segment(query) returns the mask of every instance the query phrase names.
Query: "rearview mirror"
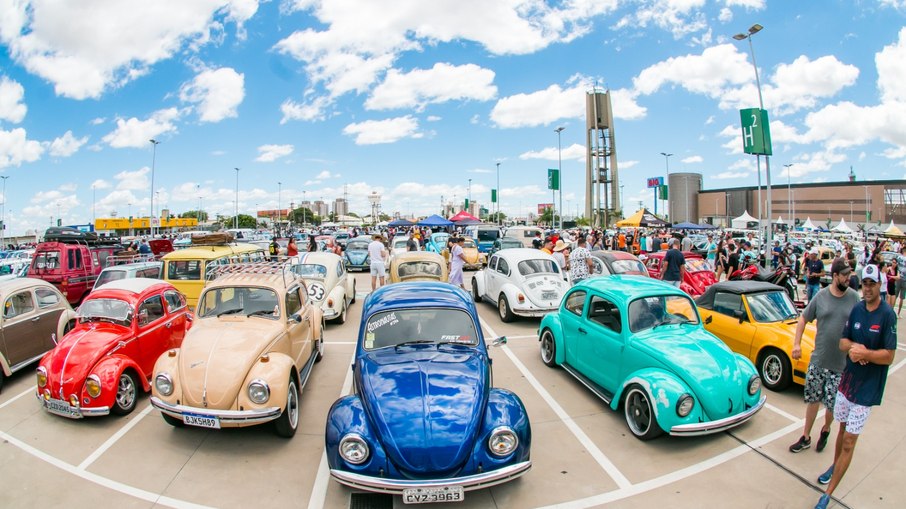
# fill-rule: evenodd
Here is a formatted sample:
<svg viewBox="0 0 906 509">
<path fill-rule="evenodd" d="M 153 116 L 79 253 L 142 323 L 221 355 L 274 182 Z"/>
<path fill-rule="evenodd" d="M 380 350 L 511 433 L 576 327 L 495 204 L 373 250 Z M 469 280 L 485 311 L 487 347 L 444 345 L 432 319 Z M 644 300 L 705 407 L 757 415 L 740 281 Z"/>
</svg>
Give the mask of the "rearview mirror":
<svg viewBox="0 0 906 509">
<path fill-rule="evenodd" d="M 491 346 L 495 347 L 499 347 L 507 344 L 507 340 L 506 336 L 502 336 L 497 338 L 492 341 Z"/>
<path fill-rule="evenodd" d="M 746 316 L 744 311 L 742 310 L 737 310 L 732 314 L 739 320 L 739 324 L 745 321 Z"/>
<path fill-rule="evenodd" d="M 289 321 L 294 321 L 297 323 L 301 323 L 302 321 L 302 316 L 298 313 L 294 313 L 296 314 L 291 315 L 289 319 Z"/>
</svg>

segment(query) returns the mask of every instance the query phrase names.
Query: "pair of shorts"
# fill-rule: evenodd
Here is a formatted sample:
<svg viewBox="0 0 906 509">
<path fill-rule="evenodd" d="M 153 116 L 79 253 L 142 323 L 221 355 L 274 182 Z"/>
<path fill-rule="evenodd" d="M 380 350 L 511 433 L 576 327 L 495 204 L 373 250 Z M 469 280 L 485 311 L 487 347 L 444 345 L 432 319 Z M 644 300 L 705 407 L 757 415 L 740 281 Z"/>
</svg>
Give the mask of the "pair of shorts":
<svg viewBox="0 0 906 509">
<path fill-rule="evenodd" d="M 896 296 L 902 299 L 906 298 L 906 279 L 901 278 L 896 281 Z"/>
<path fill-rule="evenodd" d="M 834 409 L 834 417 L 836 421 L 845 424 L 845 430 L 850 433 L 856 435 L 860 435 L 866 423 L 871 411 L 872 406 L 864 406 L 849 401 L 842 393 L 838 391 L 836 397 L 836 401 Z"/>
<path fill-rule="evenodd" d="M 371 276 L 382 277 L 386 277 L 386 269 L 384 263 L 381 261 L 372 261 L 370 265 L 370 272 Z"/>
<path fill-rule="evenodd" d="M 806 404 L 822 402 L 829 411 L 833 411 L 835 407 L 835 400 L 842 374 L 834 372 L 830 370 L 809 364 L 805 378 L 804 399 Z"/>
</svg>

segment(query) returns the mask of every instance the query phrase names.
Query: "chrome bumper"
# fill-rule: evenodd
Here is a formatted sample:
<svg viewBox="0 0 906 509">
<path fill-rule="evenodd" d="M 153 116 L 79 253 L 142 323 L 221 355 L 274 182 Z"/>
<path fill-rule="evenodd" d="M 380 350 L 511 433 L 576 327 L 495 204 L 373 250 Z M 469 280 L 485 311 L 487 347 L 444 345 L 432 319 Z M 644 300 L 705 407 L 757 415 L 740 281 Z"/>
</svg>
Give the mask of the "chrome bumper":
<svg viewBox="0 0 906 509">
<path fill-rule="evenodd" d="M 515 315 L 523 317 L 542 317 L 549 313 L 557 311 L 558 307 L 548 308 L 521 309 L 513 307 L 512 311 Z"/>
<path fill-rule="evenodd" d="M 381 478 L 362 475 L 336 469 L 331 469 L 330 473 L 338 482 L 350 487 L 367 491 L 392 494 L 402 494 L 404 489 L 455 486 L 461 486 L 465 492 L 484 488 L 507 482 L 524 474 L 531 468 L 531 461 L 526 461 L 487 472 L 461 477 L 445 479 L 419 480 Z"/>
<path fill-rule="evenodd" d="M 270 407 L 259 410 L 221 410 L 191 407 L 183 405 L 172 405 L 165 402 L 156 397 L 152 396 L 150 399 L 153 406 L 162 412 L 176 418 L 181 418 L 186 414 L 203 416 L 208 417 L 216 417 L 220 421 L 221 425 L 233 426 L 258 424 L 268 422 L 277 419 L 282 413 L 282 409 L 278 407 Z"/>
<path fill-rule="evenodd" d="M 672 427 L 670 431 L 670 435 L 675 436 L 695 436 L 716 433 L 732 428 L 745 422 L 759 411 L 764 405 L 766 401 L 766 396 L 762 395 L 758 403 L 753 407 L 745 412 L 718 420 L 700 423 L 680 425 Z"/>
<path fill-rule="evenodd" d="M 41 402 L 42 406 L 48 413 L 72 419 L 80 419 L 86 417 L 92 417 L 110 415 L 110 407 L 73 407 L 73 413 L 55 411 L 49 408 L 44 398 L 40 394 L 36 394 L 37 399 Z"/>
<path fill-rule="evenodd" d="M 331 319 L 339 316 L 339 312 L 331 307 L 325 305 L 322 308 L 322 314 L 325 319 Z"/>
</svg>

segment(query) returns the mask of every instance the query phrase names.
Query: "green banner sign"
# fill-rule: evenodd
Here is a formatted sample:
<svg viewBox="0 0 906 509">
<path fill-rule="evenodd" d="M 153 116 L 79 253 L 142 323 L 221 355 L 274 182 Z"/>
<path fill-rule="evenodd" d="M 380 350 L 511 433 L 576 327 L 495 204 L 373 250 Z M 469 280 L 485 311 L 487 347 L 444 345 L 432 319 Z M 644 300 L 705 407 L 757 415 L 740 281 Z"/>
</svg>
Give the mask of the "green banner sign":
<svg viewBox="0 0 906 509">
<path fill-rule="evenodd" d="M 557 169 L 548 169 L 548 189 L 556 191 L 559 190 L 560 185 L 559 170 Z"/>
<path fill-rule="evenodd" d="M 659 194 L 660 199 L 665 200 L 669 199 L 668 194 L 668 187 L 667 185 L 663 185 L 659 187 Z"/>
<path fill-rule="evenodd" d="M 740 110 L 744 151 L 746 154 L 761 155 L 772 155 L 772 148 L 767 111 L 756 108 Z"/>
<path fill-rule="evenodd" d="M 497 191 L 496 189 L 492 189 L 491 192 L 491 201 L 492 203 L 496 203 L 497 201 Z"/>
</svg>

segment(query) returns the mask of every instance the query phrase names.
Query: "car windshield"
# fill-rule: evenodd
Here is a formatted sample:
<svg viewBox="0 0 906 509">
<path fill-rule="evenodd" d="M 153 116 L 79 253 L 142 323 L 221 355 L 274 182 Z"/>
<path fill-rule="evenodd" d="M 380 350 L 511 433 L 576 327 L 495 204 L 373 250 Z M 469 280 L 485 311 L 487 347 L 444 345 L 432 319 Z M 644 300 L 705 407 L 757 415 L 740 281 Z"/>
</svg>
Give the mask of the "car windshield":
<svg viewBox="0 0 906 509">
<path fill-rule="evenodd" d="M 712 271 L 712 269 L 706 260 L 702 258 L 687 258 L 685 264 L 686 270 L 691 272 L 708 271 Z"/>
<path fill-rule="evenodd" d="M 631 302 L 628 309 L 630 331 L 634 333 L 662 325 L 690 323 L 699 324 L 698 316 L 692 301 L 688 296 L 669 295 L 667 296 L 656 296 L 637 299 Z"/>
<path fill-rule="evenodd" d="M 327 273 L 327 269 L 324 265 L 316 264 L 298 264 L 290 266 L 292 271 L 304 278 L 317 278 L 322 279 L 326 278 Z"/>
<path fill-rule="evenodd" d="M 367 251 L 369 243 L 367 241 L 355 240 L 353 241 L 349 241 L 346 248 L 347 251 Z"/>
<path fill-rule="evenodd" d="M 392 249 L 404 249 L 407 247 L 407 243 L 408 239 L 404 238 L 400 239 L 395 239 L 392 244 Z"/>
<path fill-rule="evenodd" d="M 368 350 L 419 343 L 477 345 L 479 338 L 472 317 L 464 311 L 455 309 L 426 308 L 404 309 L 377 313 L 369 317 L 364 327 L 364 348 Z"/>
<path fill-rule="evenodd" d="M 633 273 L 640 273 L 644 274 L 646 271 L 643 264 L 640 261 L 627 259 L 615 260 L 611 262 L 611 269 L 614 274 Z"/>
<path fill-rule="evenodd" d="M 416 277 L 431 277 L 440 279 L 443 273 L 442 268 L 439 264 L 431 261 L 425 261 L 416 261 L 400 263 L 398 269 L 398 273 L 401 280 Z"/>
<path fill-rule="evenodd" d="M 768 323 L 786 320 L 796 318 L 798 315 L 792 302 L 784 291 L 773 291 L 747 295 L 748 305 L 755 321 Z"/>
<path fill-rule="evenodd" d="M 492 242 L 499 237 L 499 231 L 495 229 L 493 230 L 477 230 L 477 237 L 479 242 Z"/>
<path fill-rule="evenodd" d="M 438 235 L 434 236 L 431 240 L 437 245 L 445 248 L 449 235 L 444 234 L 442 235 Z"/>
<path fill-rule="evenodd" d="M 237 315 L 262 317 L 277 320 L 280 316 L 280 311 L 277 294 L 274 290 L 268 288 L 246 287 L 222 287 L 207 290 L 202 296 L 198 304 L 198 314 L 199 318 L 216 317 L 224 315 Z"/>
<path fill-rule="evenodd" d="M 522 241 L 512 239 L 502 238 L 500 241 L 500 249 L 515 248 L 522 248 L 523 246 Z"/>
<path fill-rule="evenodd" d="M 133 310 L 131 306 L 128 302 L 116 299 L 105 298 L 87 300 L 79 306 L 77 314 L 80 322 L 99 321 L 107 321 L 127 326 L 131 324 Z"/>
<path fill-rule="evenodd" d="M 465 238 L 463 244 L 463 248 L 467 249 L 469 248 L 474 249 L 478 248 L 477 247 L 473 240 L 469 238 Z"/>
<path fill-rule="evenodd" d="M 518 263 L 517 267 L 519 272 L 522 276 L 526 276 L 538 274 L 555 273 L 559 273 L 559 269 L 554 260 L 538 259 L 532 259 L 530 260 L 524 260 Z"/>
</svg>

